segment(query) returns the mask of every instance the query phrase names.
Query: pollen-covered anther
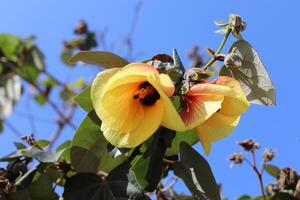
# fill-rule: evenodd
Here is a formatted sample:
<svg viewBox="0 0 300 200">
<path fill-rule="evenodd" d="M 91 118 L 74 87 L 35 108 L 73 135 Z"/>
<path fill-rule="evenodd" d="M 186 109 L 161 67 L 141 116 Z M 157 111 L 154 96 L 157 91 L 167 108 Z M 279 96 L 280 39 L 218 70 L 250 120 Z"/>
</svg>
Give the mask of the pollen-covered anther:
<svg viewBox="0 0 300 200">
<path fill-rule="evenodd" d="M 145 82 L 140 85 L 138 90 L 133 94 L 133 98 L 136 99 L 140 100 L 140 102 L 144 105 L 151 106 L 149 105 L 154 105 L 156 101 L 160 98 L 160 96 L 156 89 L 148 82 Z"/>
</svg>

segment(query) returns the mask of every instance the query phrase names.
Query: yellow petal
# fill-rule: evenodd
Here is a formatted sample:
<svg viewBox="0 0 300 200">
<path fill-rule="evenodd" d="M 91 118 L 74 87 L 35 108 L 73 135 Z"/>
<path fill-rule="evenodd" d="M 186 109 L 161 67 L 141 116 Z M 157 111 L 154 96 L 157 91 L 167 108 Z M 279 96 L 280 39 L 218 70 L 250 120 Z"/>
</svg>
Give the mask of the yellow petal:
<svg viewBox="0 0 300 200">
<path fill-rule="evenodd" d="M 180 114 L 180 115 L 183 120 L 185 124 L 187 129 L 191 129 L 194 128 L 206 120 L 212 115 L 220 109 L 224 98 L 224 94 L 232 92 L 231 88 L 224 86 L 207 83 L 201 83 L 203 84 L 198 84 L 191 87 L 187 94 L 183 95 L 184 106 Z"/>
<path fill-rule="evenodd" d="M 167 96 L 170 97 L 174 94 L 175 90 L 175 87 L 172 81 L 168 75 L 166 74 L 160 74 L 159 76 L 160 82 L 160 86 L 161 84 L 162 89 Z"/>
<path fill-rule="evenodd" d="M 162 100 L 163 98 L 164 108 L 164 114 L 161 125 L 169 129 L 177 131 L 185 131 L 186 129 L 184 123 L 181 118 L 174 106 L 168 97 L 164 95 L 161 95 Z"/>
<path fill-rule="evenodd" d="M 151 78 L 147 80 L 149 81 L 149 83 L 157 90 L 160 95 L 161 100 L 163 101 L 164 107 L 164 114 L 162 120 L 161 125 L 167 128 L 177 131 L 185 131 L 186 129 L 184 123 L 180 117 L 177 111 L 172 103 L 170 99 L 167 95 L 163 90 L 159 84 L 160 82 L 155 81 L 155 80 Z"/>
<path fill-rule="evenodd" d="M 240 117 L 241 116 L 227 116 L 219 113 L 215 113 L 213 116 L 203 123 L 195 128 L 198 137 L 204 149 L 206 154 L 209 154 L 211 149 L 211 143 L 219 140 L 222 139 L 227 136 L 235 129 L 238 124 Z"/>
<path fill-rule="evenodd" d="M 105 85 L 110 78 L 120 70 L 120 68 L 112 68 L 98 73 L 92 84 L 91 91 L 91 98 L 95 111 L 97 114 L 100 113 L 100 110 L 99 110 L 101 102 L 100 99 Z"/>
<path fill-rule="evenodd" d="M 158 100 L 155 104 L 155 106 L 152 106 L 144 107 L 144 115 L 143 119 L 136 128 L 132 131 L 126 132 L 112 130 L 114 128 L 103 123 L 101 128 L 105 137 L 109 142 L 115 146 L 120 147 L 125 147 L 129 148 L 138 146 L 140 144 L 146 140 L 153 135 L 153 134 L 158 128 L 162 119 L 163 113 L 163 104 L 161 100 Z"/>
<path fill-rule="evenodd" d="M 144 117 L 144 112 L 143 105 L 138 101 L 133 98 L 134 93 L 138 90 L 140 83 L 134 83 L 130 84 L 122 85 L 109 91 L 102 95 L 102 98 L 97 101 L 101 101 L 97 114 L 102 121 L 108 126 L 114 128 L 114 130 L 119 131 L 129 132 L 135 129 L 142 121 Z"/>
</svg>

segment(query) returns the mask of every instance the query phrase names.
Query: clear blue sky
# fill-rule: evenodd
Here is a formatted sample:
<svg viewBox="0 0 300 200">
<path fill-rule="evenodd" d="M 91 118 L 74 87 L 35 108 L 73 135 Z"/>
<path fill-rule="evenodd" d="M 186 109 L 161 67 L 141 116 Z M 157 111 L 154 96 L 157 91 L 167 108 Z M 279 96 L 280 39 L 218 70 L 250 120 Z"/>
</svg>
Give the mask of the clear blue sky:
<svg viewBox="0 0 300 200">
<path fill-rule="evenodd" d="M 298 128 L 300 107 L 298 106 L 299 94 L 299 80 L 300 68 L 298 63 L 299 55 L 298 48 L 300 44 L 299 33 L 300 1 L 296 0 L 283 1 L 265 0 L 256 0 L 246 1 L 242 0 L 232 1 L 219 0 L 203 1 L 196 0 L 176 1 L 167 0 L 165 1 L 153 0 L 151 1 L 144 1 L 134 37 L 134 45 L 137 52 L 143 52 L 141 59 L 150 57 L 158 53 L 170 53 L 175 46 L 183 57 L 190 47 L 195 44 L 205 47 L 217 48 L 222 36 L 213 33 L 217 29 L 212 22 L 216 19 L 226 19 L 229 13 L 238 13 L 247 21 L 248 26 L 244 36 L 258 51 L 277 89 L 277 107 L 269 107 L 251 106 L 248 112 L 244 115 L 238 128 L 230 137 L 214 144 L 211 155 L 207 157 L 211 165 L 217 180 L 223 184 L 223 194 L 231 200 L 244 193 L 259 194 L 259 189 L 256 178 L 247 166 L 230 168 L 227 159 L 230 154 L 241 149 L 236 145 L 236 141 L 252 137 L 265 147 L 271 147 L 277 149 L 278 155 L 274 162 L 277 166 L 293 166 L 300 170 L 300 162 L 295 155 L 300 150 L 300 137 Z M 50 71 L 58 76 L 63 80 L 71 80 L 81 77 L 91 79 L 96 70 L 84 70 L 80 66 L 74 70 L 66 69 L 60 61 L 59 56 L 63 40 L 73 37 L 72 31 L 78 20 L 83 19 L 89 23 L 91 29 L 97 31 L 104 27 L 109 25 L 109 40 L 119 45 L 128 31 L 136 1 L 130 0 L 117 1 L 113 0 L 108 1 L 91 0 L 83 1 L 75 0 L 53 1 L 28 0 L 24 1 L 12 0 L 2 0 L 0 16 L 1 20 L 0 33 L 10 33 L 22 36 L 33 34 L 37 35 L 37 42 L 46 56 L 46 61 Z M 18 139 L 7 129 L 0 137 L 0 155 L 4 155 L 13 149 L 12 141 Z M 26 134 L 32 131 L 27 120 L 16 113 L 8 120 Z M 54 128 L 52 124 L 39 121 L 36 125 L 37 133 L 39 138 L 46 138 Z M 47 106 L 41 109 L 37 106 L 31 105 L 31 111 L 34 115 L 50 119 L 53 113 Z M 17 111 L 27 112 L 26 95 L 17 107 Z M 62 138 L 72 138 L 72 130 L 66 129 Z M 178 191 L 188 192 L 181 182 L 175 186 Z M 76 114 L 76 123 L 80 121 L 85 115 L 79 110 Z M 271 178 L 266 175 L 265 182 L 270 182 Z M 122 51 L 122 46 L 116 46 L 118 50 Z M 202 154 L 202 149 L 198 148 Z M 184 59 L 187 65 L 188 61 Z"/>
</svg>

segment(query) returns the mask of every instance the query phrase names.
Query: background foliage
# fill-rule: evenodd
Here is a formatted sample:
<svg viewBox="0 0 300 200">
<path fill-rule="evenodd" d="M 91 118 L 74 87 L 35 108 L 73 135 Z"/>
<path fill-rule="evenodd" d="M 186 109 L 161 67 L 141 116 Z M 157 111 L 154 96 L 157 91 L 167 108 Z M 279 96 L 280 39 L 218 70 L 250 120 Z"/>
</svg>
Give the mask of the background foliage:
<svg viewBox="0 0 300 200">
<path fill-rule="evenodd" d="M 252 3 L 238 2 L 233 5 L 213 2 L 209 4 L 191 2 L 186 5 L 159 2 L 161 7 L 157 8 L 157 2 L 144 4 L 134 36 L 134 47 L 139 50 L 133 55 L 125 50 L 131 49 L 127 35 L 131 34 L 132 29 L 130 24 L 132 16 L 128 17 L 128 23 L 121 24 L 119 19 L 133 12 L 134 4 L 118 3 L 118 7 L 114 6 L 116 2 L 110 3 L 104 2 L 98 7 L 103 7 L 100 14 L 94 5 L 73 5 L 71 1 L 60 4 L 48 3 L 44 5 L 31 1 L 18 6 L 13 2 L 3 4 L 9 7 L 14 6 L 17 11 L 15 16 L 10 18 L 3 26 L 3 32 L 10 32 L 23 38 L 33 33 L 37 35 L 37 42 L 46 56 L 47 69 L 65 83 L 72 83 L 66 89 L 60 86 L 50 93 L 55 101 L 60 99 L 60 91 L 64 91 L 63 96 L 71 89 L 77 90 L 84 85 L 83 80 L 76 83 L 75 79 L 81 76 L 86 80 L 90 80 L 99 69 L 92 68 L 85 70 L 81 67 L 73 68 L 64 68 L 58 58 L 63 45 L 61 43 L 62 39 L 78 38 L 70 32 L 78 20 L 82 18 L 90 22 L 93 30 L 99 34 L 96 39 L 101 41 L 106 31 L 105 25 L 109 25 L 107 37 L 110 38 L 106 43 L 100 42 L 99 47 L 108 49 L 113 45 L 116 52 L 122 52 L 124 56 L 135 58 L 141 51 L 145 57 L 158 53 L 157 49 L 167 52 L 174 46 L 182 50 L 182 55 L 195 43 L 212 47 L 217 47 L 219 37 L 211 34 L 215 29 L 211 23 L 214 19 L 226 17 L 228 13 L 235 12 L 243 16 L 251 27 L 247 31 L 247 38 L 256 46 L 269 70 L 279 91 L 278 102 L 279 106 L 274 109 L 261 109 L 253 106 L 245 117 L 241 125 L 234 135 L 214 146 L 214 151 L 208 159 L 211 163 L 218 181 L 223 183 L 224 192 L 230 199 L 236 197 L 240 194 L 249 192 L 255 194 L 259 194 L 259 188 L 253 187 L 256 183 L 256 179 L 251 177 L 241 168 L 228 169 L 226 159 L 231 152 L 235 151 L 234 142 L 251 136 L 269 146 L 276 148 L 280 155 L 275 161 L 282 167 L 286 165 L 299 166 L 299 160 L 293 158 L 291 151 L 299 148 L 298 134 L 296 132 L 297 117 L 296 116 L 298 109 L 294 101 L 297 97 L 297 69 L 295 63 L 291 58 L 297 58 L 293 45 L 296 40 L 296 32 L 278 29 L 278 24 L 284 24 L 284 27 L 292 27 L 298 16 L 296 8 L 299 7 L 297 0 L 286 3 L 269 1 Z M 27 97 L 33 97 L 43 104 L 43 97 L 36 95 L 36 89 L 25 90 L 14 115 L 6 121 L 16 129 L 16 127 L 22 136 L 34 131 L 40 139 L 53 133 L 51 140 L 59 128 L 56 119 L 57 114 L 48 104 L 42 109 Z M 5 128 L 1 142 L 1 155 L 8 153 L 13 149 L 12 142 L 20 139 L 12 135 L 11 129 Z M 182 27 L 176 31 L 164 31 L 167 25 L 159 25 L 153 30 L 153 21 L 158 22 L 165 17 L 165 10 L 174 10 L 178 11 L 167 15 L 168 27 L 178 27 L 178 23 Z M 73 132 L 71 124 L 64 131 L 63 138 L 70 138 Z M 74 123 L 78 124 L 80 120 L 84 117 L 81 111 L 76 111 Z M 22 10 L 31 9 L 32 5 L 38 6 L 34 16 Z M 292 72 L 287 76 L 282 74 L 282 70 L 287 65 Z M 120 14 L 116 17 L 108 10 L 113 10 Z M 234 188 L 242 184 L 245 186 L 238 191 Z M 47 75 L 41 75 L 41 81 L 47 80 Z M 10 16 L 5 10 L 0 16 Z M 41 85 L 45 89 L 49 86 L 49 82 Z M 183 34 L 188 36 L 184 39 L 177 40 Z M 56 17 L 49 17 L 50 13 L 57 13 Z M 288 33 L 289 37 L 277 40 Z M 146 41 L 153 41 L 153 37 L 157 42 L 153 44 Z M 270 7 L 268 16 L 264 10 Z M 157 15 L 153 16 L 153 10 L 157 10 Z M 65 106 L 61 100 L 60 109 Z M 176 187 L 181 191 L 181 184 Z M 34 119 L 27 122 L 28 117 Z M 216 10 L 210 13 L 206 10 Z M 44 17 L 37 18 L 36 14 Z M 237 177 L 233 182 L 232 177 Z M 285 14 L 279 16 L 279 12 Z M 178 13 L 182 13 L 178 18 Z M 35 121 L 33 126 L 31 121 Z M 267 177 L 267 181 L 272 179 Z M 189 61 L 184 59 L 185 63 Z"/>
</svg>

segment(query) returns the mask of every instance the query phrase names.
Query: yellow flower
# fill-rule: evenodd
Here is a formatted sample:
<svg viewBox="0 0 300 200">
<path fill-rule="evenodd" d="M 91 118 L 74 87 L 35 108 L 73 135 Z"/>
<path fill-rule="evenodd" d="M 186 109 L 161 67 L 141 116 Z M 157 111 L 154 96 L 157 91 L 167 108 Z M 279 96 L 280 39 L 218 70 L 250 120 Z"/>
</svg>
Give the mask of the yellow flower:
<svg viewBox="0 0 300 200">
<path fill-rule="evenodd" d="M 212 142 L 219 140 L 229 135 L 236 127 L 239 123 L 240 115 L 248 109 L 249 104 L 239 84 L 235 79 L 228 77 L 222 77 L 222 76 L 211 82 L 197 84 L 191 87 L 189 91 L 182 96 L 184 103 L 184 107 L 180 113 L 182 119 L 186 125 L 187 129 L 191 129 L 195 128 L 195 131 L 204 149 L 206 154 L 209 154 Z"/>
<path fill-rule="evenodd" d="M 102 122 L 101 129 L 106 139 L 112 144 L 118 147 L 136 147 L 147 139 L 157 130 L 160 125 L 176 131 L 185 131 L 185 126 L 169 98 L 173 95 L 175 88 L 173 83 L 167 74 L 159 74 L 155 68 L 149 65 L 142 63 L 134 63 L 128 65 L 121 69 L 119 68 L 110 69 L 99 73 L 92 84 L 91 95 L 92 100 L 95 111 Z"/>
</svg>

